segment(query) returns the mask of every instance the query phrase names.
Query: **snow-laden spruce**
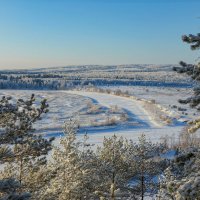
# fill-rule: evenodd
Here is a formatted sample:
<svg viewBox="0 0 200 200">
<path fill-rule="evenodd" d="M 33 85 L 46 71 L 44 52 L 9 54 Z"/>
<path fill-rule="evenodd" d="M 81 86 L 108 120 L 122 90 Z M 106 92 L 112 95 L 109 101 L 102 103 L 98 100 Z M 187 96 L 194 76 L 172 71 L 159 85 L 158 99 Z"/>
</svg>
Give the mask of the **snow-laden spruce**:
<svg viewBox="0 0 200 200">
<path fill-rule="evenodd" d="M 174 200 L 172 199 L 179 200 L 198 200 L 200 197 L 200 149 L 192 148 L 188 149 L 186 149 L 179 155 L 173 160 L 169 167 L 165 170 L 164 175 L 162 178 L 160 191 L 158 196 L 159 198 L 157 199 Z"/>
</svg>

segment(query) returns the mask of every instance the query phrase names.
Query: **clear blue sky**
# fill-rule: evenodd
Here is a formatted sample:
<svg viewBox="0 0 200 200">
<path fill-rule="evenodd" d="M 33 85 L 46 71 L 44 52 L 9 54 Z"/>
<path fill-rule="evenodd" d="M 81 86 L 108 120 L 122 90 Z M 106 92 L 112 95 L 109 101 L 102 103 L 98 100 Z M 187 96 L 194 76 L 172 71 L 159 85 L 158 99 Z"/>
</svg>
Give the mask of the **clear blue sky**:
<svg viewBox="0 0 200 200">
<path fill-rule="evenodd" d="M 183 59 L 188 62 L 193 62 L 198 56 L 198 51 L 190 51 L 189 46 L 181 42 L 181 34 L 196 33 L 200 32 L 200 0 L 0 0 L 0 69 L 43 67 L 89 64 L 118 64 L 151 63 L 155 64 L 176 63 Z"/>
</svg>

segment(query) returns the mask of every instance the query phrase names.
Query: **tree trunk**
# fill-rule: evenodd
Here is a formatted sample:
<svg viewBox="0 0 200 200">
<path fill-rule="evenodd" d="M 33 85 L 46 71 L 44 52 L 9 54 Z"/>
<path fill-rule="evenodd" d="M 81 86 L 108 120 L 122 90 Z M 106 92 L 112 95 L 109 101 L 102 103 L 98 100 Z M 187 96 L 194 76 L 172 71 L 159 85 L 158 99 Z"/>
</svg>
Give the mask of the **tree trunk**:
<svg viewBox="0 0 200 200">
<path fill-rule="evenodd" d="M 20 166 L 19 175 L 19 179 L 20 185 L 22 183 L 22 179 L 23 169 L 23 160 L 21 154 L 20 156 Z"/>
<path fill-rule="evenodd" d="M 144 158 L 144 151 L 142 151 L 142 158 L 141 173 L 141 200 L 144 200 L 145 184 L 145 175 L 144 177 L 145 171 L 145 166 L 144 161 L 145 163 Z"/>
<path fill-rule="evenodd" d="M 144 200 L 144 175 L 142 173 L 141 182 L 141 200 Z"/>
<path fill-rule="evenodd" d="M 115 193 L 114 195 L 115 189 L 115 174 L 113 171 L 112 176 L 112 182 L 111 195 L 111 200 L 115 200 Z"/>
</svg>

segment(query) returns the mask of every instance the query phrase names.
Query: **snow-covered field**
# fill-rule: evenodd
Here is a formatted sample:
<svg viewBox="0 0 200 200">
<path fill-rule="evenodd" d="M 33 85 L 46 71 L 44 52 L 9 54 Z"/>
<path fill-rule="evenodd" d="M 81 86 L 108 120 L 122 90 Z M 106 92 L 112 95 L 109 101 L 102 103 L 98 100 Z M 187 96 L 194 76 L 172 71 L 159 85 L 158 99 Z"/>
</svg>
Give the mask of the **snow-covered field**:
<svg viewBox="0 0 200 200">
<path fill-rule="evenodd" d="M 143 133 L 145 134 L 147 138 L 155 142 L 159 141 L 163 137 L 168 136 L 168 138 L 177 139 L 179 135 L 185 124 L 181 119 L 181 114 L 178 122 L 174 124 L 165 125 L 156 120 L 152 117 L 151 113 L 146 110 L 143 106 L 143 102 L 139 100 L 135 99 L 108 94 L 104 94 L 91 92 L 77 91 L 67 91 L 71 94 L 75 94 L 87 97 L 94 99 L 100 103 L 98 104 L 104 105 L 108 107 L 112 106 L 113 104 L 117 104 L 118 106 L 123 108 L 128 112 L 129 116 L 133 121 L 139 123 L 134 123 L 129 126 L 129 123 L 125 124 L 125 126 L 121 125 L 109 127 L 103 127 L 100 129 L 88 129 L 87 131 L 90 136 L 91 142 L 96 143 L 101 143 L 104 136 L 108 137 L 114 134 L 125 137 L 132 140 L 137 141 L 138 137 Z"/>
<path fill-rule="evenodd" d="M 64 122 L 70 118 L 74 118 L 80 125 L 80 130 L 78 136 L 81 137 L 86 132 L 88 133 L 90 142 L 96 144 L 101 144 L 104 136 L 108 137 L 114 134 L 125 137 L 137 141 L 139 135 L 145 133 L 146 137 L 154 142 L 156 142 L 167 135 L 172 140 L 178 138 L 179 134 L 185 125 L 185 121 L 193 118 L 195 111 L 185 112 L 177 110 L 180 107 L 184 107 L 176 101 L 180 98 L 186 97 L 191 93 L 190 89 L 163 88 L 149 87 L 119 87 L 123 91 L 128 90 L 130 94 L 136 96 L 132 98 L 118 96 L 110 94 L 104 94 L 95 92 L 77 91 L 41 91 L 19 90 L 0 90 L 0 96 L 6 95 L 13 96 L 16 98 L 28 98 L 33 92 L 36 96 L 36 99 L 47 98 L 50 112 L 40 121 L 36 125 L 36 133 L 49 137 L 50 136 L 55 136 L 58 138 L 63 135 L 62 129 Z M 162 123 L 161 117 L 163 113 L 171 118 L 173 123 Z M 146 103 L 140 99 L 149 100 L 155 99 L 156 105 Z M 112 90 L 117 89 L 113 87 Z"/>
</svg>

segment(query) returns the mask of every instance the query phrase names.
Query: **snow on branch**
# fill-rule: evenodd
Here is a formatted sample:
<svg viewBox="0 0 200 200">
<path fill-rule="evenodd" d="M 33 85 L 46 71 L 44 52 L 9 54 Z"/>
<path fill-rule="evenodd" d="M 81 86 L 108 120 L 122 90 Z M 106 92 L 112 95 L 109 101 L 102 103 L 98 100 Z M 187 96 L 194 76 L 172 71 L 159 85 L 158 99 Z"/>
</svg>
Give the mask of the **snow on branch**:
<svg viewBox="0 0 200 200">
<path fill-rule="evenodd" d="M 187 35 L 183 35 L 182 38 L 183 41 L 187 43 L 191 44 L 191 48 L 192 50 L 196 50 L 196 49 L 200 48 L 200 33 L 196 34 L 198 35 L 189 34 L 187 37 Z"/>
</svg>

